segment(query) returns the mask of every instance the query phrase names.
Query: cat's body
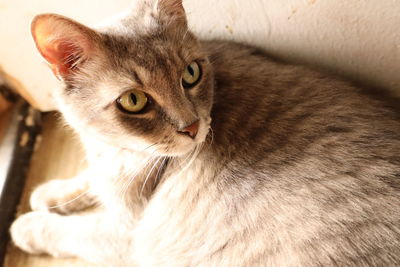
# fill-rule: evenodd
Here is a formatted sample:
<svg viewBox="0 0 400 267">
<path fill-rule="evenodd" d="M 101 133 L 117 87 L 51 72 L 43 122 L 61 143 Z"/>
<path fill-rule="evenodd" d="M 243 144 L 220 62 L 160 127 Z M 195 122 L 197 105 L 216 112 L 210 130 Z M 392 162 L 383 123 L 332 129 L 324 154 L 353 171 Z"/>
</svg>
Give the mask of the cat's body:
<svg viewBox="0 0 400 267">
<path fill-rule="evenodd" d="M 98 201 L 105 207 L 95 214 L 62 216 L 46 211 L 36 211 L 18 219 L 12 229 L 13 239 L 21 248 L 34 253 L 46 252 L 56 256 L 78 256 L 110 266 L 327 266 L 332 265 L 387 266 L 400 264 L 400 122 L 398 110 L 389 102 L 371 97 L 365 90 L 355 87 L 348 82 L 298 66 L 289 65 L 271 59 L 253 48 L 232 43 L 210 41 L 199 44 L 206 59 L 203 63 L 203 80 L 194 88 L 197 98 L 189 93 L 189 99 L 200 119 L 199 133 L 204 139 L 187 152 L 172 156 L 175 151 L 158 152 L 154 143 L 137 150 L 97 138 L 91 127 L 101 128 L 88 109 L 89 120 L 78 118 L 70 108 L 64 92 L 60 93 L 60 106 L 67 120 L 80 134 L 87 149 L 92 168 L 75 180 L 51 183 L 38 188 L 31 198 L 32 209 L 43 209 L 70 200 L 90 186 L 92 190 L 68 205 L 59 206 L 55 211 L 67 214 Z M 129 49 L 121 49 L 123 42 L 116 38 L 112 42 L 115 54 L 129 53 Z M 207 136 L 207 118 L 211 107 L 212 131 Z M 136 122 L 123 116 L 116 119 L 119 123 Z M 174 75 L 168 60 L 164 67 Z M 186 101 L 180 101 L 180 111 L 185 109 Z M 159 73 L 157 68 L 150 66 L 152 73 Z M 146 84 L 140 71 L 140 84 Z M 146 126 L 149 133 L 156 126 Z M 166 110 L 167 115 L 180 113 Z M 213 88 L 202 94 L 202 88 Z M 170 145 L 173 139 L 164 138 Z M 146 62 L 153 62 L 151 54 Z M 158 63 L 163 60 L 158 54 Z M 163 96 L 168 100 L 170 93 Z M 107 134 L 112 135 L 112 128 Z"/>
</svg>

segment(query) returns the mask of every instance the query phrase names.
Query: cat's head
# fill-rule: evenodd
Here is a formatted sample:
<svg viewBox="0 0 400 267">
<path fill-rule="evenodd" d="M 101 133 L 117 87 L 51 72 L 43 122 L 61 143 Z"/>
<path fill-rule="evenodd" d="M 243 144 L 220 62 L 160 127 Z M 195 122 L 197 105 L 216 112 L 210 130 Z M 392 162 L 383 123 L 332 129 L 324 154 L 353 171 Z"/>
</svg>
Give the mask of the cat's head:
<svg viewBox="0 0 400 267">
<path fill-rule="evenodd" d="M 46 14 L 37 16 L 32 23 L 32 33 L 38 49 L 42 55 L 48 62 L 53 72 L 65 85 L 54 94 L 60 109 L 70 124 L 83 134 L 124 149 L 141 150 L 148 148 L 163 155 L 181 155 L 194 149 L 196 145 L 204 141 L 209 129 L 213 92 L 213 75 L 207 56 L 194 36 L 188 29 L 186 17 L 181 0 L 136 0 L 133 10 L 130 14 L 109 26 L 98 30 L 91 29 L 72 20 L 58 15 Z"/>
</svg>

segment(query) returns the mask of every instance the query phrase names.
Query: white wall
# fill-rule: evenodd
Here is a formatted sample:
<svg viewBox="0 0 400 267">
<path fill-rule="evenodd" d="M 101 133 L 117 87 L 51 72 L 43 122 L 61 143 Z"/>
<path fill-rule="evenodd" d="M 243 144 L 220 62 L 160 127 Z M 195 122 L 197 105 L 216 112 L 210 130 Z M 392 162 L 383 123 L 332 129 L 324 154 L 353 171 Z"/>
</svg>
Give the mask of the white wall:
<svg viewBox="0 0 400 267">
<path fill-rule="evenodd" d="M 400 0 L 353 0 L 349 1 L 337 0 L 192 0 L 183 1 L 189 17 L 189 22 L 195 32 L 205 38 L 217 38 L 232 39 L 254 44 L 282 57 L 324 67 L 356 78 L 365 82 L 385 87 L 400 93 L 400 18 Z M 10 75 L 16 78 L 42 109 L 51 110 L 50 93 L 57 83 L 36 51 L 30 36 L 29 27 L 30 21 L 36 13 L 53 12 L 68 16 L 86 24 L 93 24 L 108 16 L 123 10 L 130 5 L 131 0 L 28 0 L 0 0 L 0 66 Z"/>
</svg>

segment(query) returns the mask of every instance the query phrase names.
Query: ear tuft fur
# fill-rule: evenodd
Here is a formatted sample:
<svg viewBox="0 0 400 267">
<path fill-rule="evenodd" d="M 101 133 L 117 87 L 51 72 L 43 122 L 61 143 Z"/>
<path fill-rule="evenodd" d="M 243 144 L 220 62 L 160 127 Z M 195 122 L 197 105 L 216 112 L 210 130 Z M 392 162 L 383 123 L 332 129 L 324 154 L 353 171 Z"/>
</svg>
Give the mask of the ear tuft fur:
<svg viewBox="0 0 400 267">
<path fill-rule="evenodd" d="M 169 21 L 169 22 L 182 24 L 186 26 L 187 22 L 186 14 L 182 3 L 182 0 L 158 0 L 158 9 L 160 17 L 163 20 Z"/>
</svg>

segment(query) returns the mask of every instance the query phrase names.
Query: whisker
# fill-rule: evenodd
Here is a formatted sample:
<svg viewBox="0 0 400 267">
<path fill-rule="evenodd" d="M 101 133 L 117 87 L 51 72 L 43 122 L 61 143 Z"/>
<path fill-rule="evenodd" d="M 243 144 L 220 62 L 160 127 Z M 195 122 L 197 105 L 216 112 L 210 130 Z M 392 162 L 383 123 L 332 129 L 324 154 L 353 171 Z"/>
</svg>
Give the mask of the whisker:
<svg viewBox="0 0 400 267">
<path fill-rule="evenodd" d="M 156 166 L 157 166 L 158 162 L 163 158 L 159 157 L 156 162 L 155 162 L 150 170 L 147 175 L 142 185 L 141 190 L 139 196 L 140 199 L 142 196 L 142 194 L 148 179 Z"/>
<path fill-rule="evenodd" d="M 151 164 L 153 160 L 153 155 L 156 153 L 153 153 L 148 157 L 143 160 L 140 165 L 141 165 L 144 163 L 143 167 L 137 169 L 136 172 L 133 177 L 127 179 L 124 184 L 119 194 L 124 198 L 130 186 L 135 179 L 138 175 L 142 174 L 145 169 L 146 168 Z M 128 176 L 130 176 L 129 174 Z"/>
<path fill-rule="evenodd" d="M 156 142 L 152 144 L 147 147 L 140 152 L 144 152 L 148 149 L 160 143 L 158 142 Z"/>
<path fill-rule="evenodd" d="M 53 209 L 65 206 L 71 203 L 88 194 L 91 190 L 92 189 L 88 189 L 88 190 L 80 194 L 74 198 L 64 202 L 64 203 L 59 204 L 52 206 L 48 207 L 49 209 Z"/>
<path fill-rule="evenodd" d="M 200 152 L 199 147 L 201 146 L 197 145 L 196 146 L 188 155 L 183 162 L 185 165 L 183 168 L 181 163 L 180 165 L 179 163 L 179 167 L 182 167 L 176 175 L 178 176 L 182 173 L 188 169 L 195 160 Z M 189 161 L 186 160 L 189 159 Z M 187 164 L 185 163 L 188 162 Z"/>
<path fill-rule="evenodd" d="M 169 157 L 164 157 L 164 158 L 160 166 L 160 167 L 157 172 L 156 177 L 156 182 L 158 182 L 158 181 L 161 177 L 160 178 L 161 170 L 165 168 L 165 166 L 167 163 L 169 159 Z"/>
</svg>

